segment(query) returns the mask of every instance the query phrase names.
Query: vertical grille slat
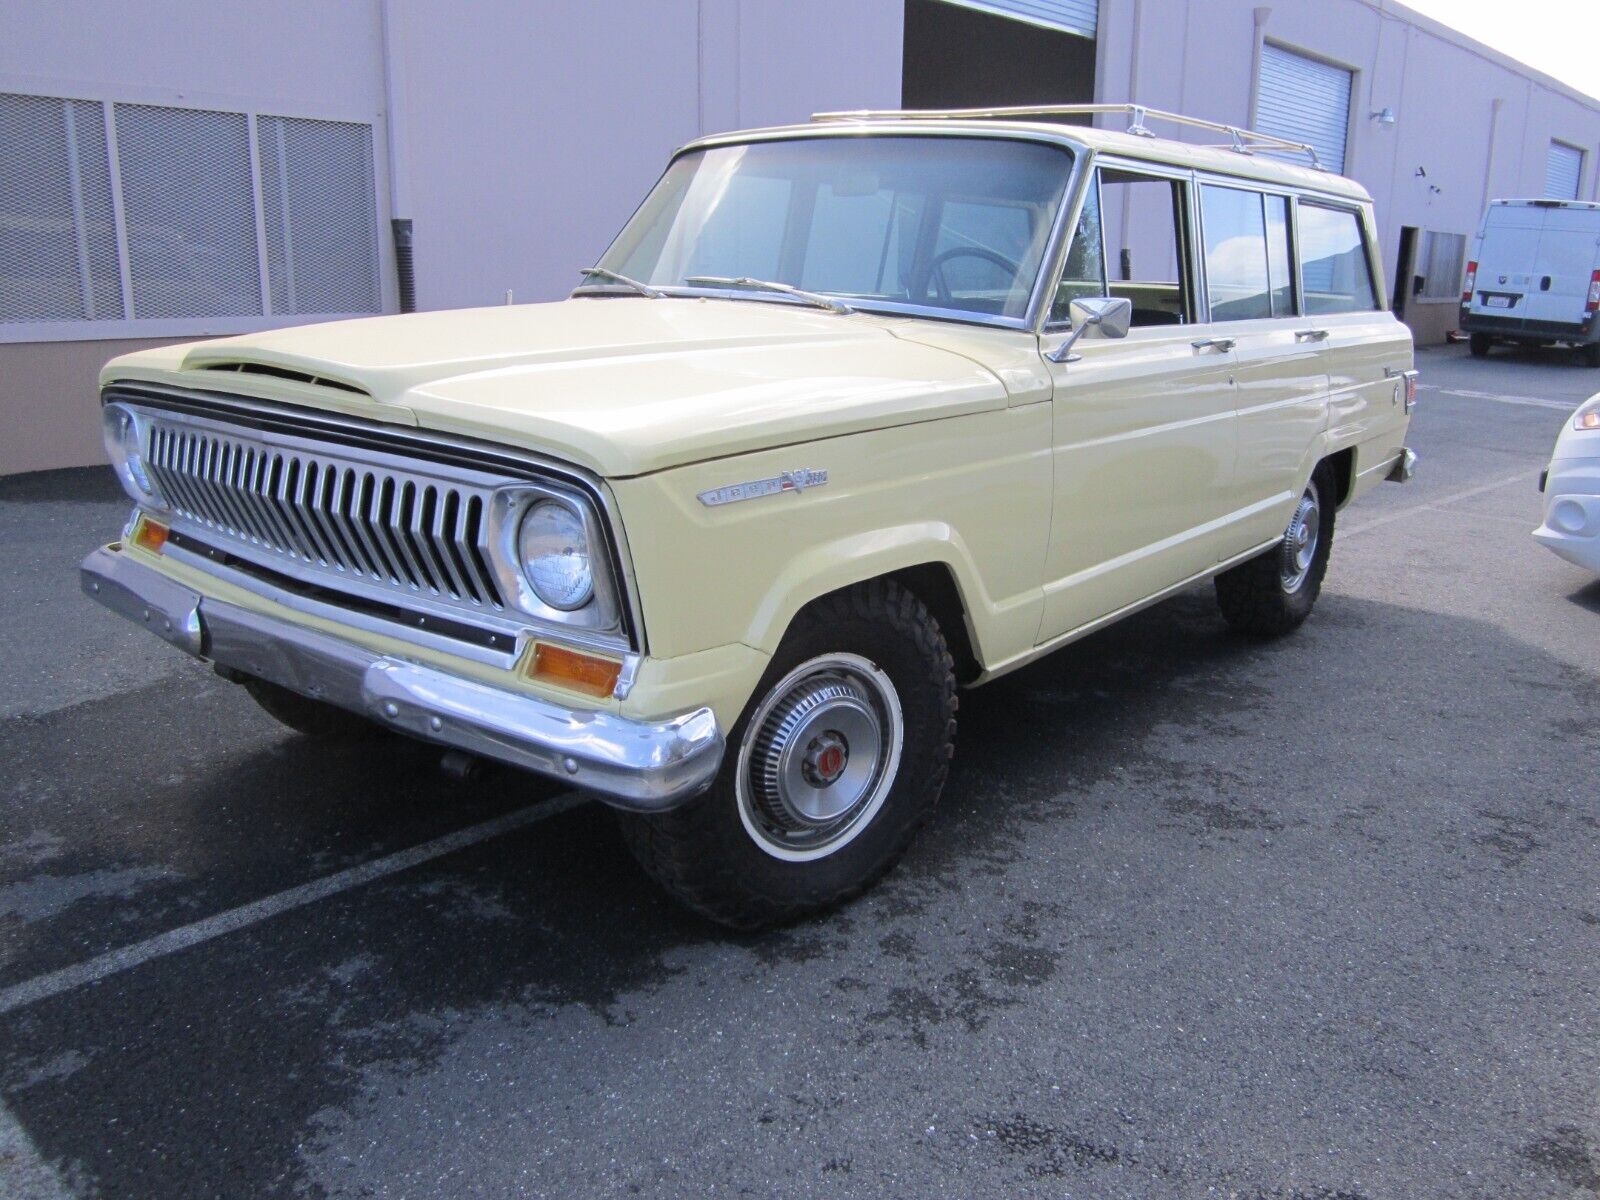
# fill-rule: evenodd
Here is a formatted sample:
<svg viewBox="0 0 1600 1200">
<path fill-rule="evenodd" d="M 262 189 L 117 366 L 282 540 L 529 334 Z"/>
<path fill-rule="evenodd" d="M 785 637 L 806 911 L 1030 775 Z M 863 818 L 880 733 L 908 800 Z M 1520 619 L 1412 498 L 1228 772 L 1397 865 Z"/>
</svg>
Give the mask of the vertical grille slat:
<svg viewBox="0 0 1600 1200">
<path fill-rule="evenodd" d="M 488 547 L 488 498 L 495 483 L 443 483 L 389 464 L 361 463 L 315 448 L 296 448 L 264 442 L 247 429 L 212 428 L 207 422 L 151 418 L 147 446 L 147 466 L 176 516 L 248 551 L 251 558 L 292 562 L 315 575 L 340 575 L 373 586 L 427 596 L 473 611 L 501 610 L 507 607 Z"/>
<path fill-rule="evenodd" d="M 457 525 L 453 535 L 455 545 L 461 548 L 465 568 L 479 594 L 487 603 L 498 593 L 491 582 L 491 575 L 478 552 L 477 548 L 481 527 L 481 500 L 475 496 L 468 496 L 460 506 Z"/>
</svg>

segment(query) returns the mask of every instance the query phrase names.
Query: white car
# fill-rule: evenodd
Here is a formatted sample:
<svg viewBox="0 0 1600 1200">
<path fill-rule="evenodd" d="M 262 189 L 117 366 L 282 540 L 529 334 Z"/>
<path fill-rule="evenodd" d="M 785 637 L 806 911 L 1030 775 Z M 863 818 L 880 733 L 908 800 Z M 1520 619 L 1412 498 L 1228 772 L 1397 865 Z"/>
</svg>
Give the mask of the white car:
<svg viewBox="0 0 1600 1200">
<path fill-rule="evenodd" d="M 1589 570 L 1600 572 L 1600 392 L 1581 405 L 1557 439 L 1552 458 L 1541 482 L 1545 503 L 1543 522 L 1532 536 L 1563 558 Z"/>
</svg>

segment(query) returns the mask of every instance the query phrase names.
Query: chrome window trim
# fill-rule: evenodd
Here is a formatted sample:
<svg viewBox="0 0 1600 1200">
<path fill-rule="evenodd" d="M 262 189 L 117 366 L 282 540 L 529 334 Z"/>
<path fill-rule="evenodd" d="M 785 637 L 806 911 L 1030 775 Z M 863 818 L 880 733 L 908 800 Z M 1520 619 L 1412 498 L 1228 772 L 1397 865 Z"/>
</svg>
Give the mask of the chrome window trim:
<svg viewBox="0 0 1600 1200">
<path fill-rule="evenodd" d="M 304 571 L 292 560 L 275 555 L 261 562 L 262 567 L 324 586 L 332 583 L 361 597 L 435 613 L 465 623 L 548 638 L 610 653 L 645 652 L 644 628 L 622 528 L 612 498 L 599 477 L 568 464 L 515 448 L 266 400 L 137 381 L 113 381 L 102 390 L 102 403 L 148 408 L 164 419 L 194 419 L 235 426 L 247 435 L 291 440 L 327 451 L 331 447 L 357 460 L 383 466 L 393 463 L 410 472 L 480 486 L 486 481 L 524 498 L 548 494 L 578 506 L 603 553 L 595 571 L 598 592 L 601 576 L 608 576 L 607 593 L 614 602 L 614 628 L 602 629 L 508 607 L 498 613 L 435 602 L 429 597 L 317 571 Z M 244 573 L 255 590 L 272 586 Z M 196 559 L 203 570 L 218 569 L 213 561 Z M 409 627 L 385 622 L 391 632 Z M 230 540 L 229 550 L 249 546 Z M 237 557 L 253 561 L 256 557 L 244 552 Z"/>
</svg>

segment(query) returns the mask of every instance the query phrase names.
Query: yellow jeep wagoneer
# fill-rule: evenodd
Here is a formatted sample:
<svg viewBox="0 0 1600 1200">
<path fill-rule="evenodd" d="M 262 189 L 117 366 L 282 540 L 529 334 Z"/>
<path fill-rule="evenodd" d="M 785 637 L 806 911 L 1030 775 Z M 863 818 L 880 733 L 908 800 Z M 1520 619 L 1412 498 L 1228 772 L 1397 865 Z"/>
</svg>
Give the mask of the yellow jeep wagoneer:
<svg viewBox="0 0 1600 1200">
<path fill-rule="evenodd" d="M 353 736 L 378 726 L 562 780 L 618 808 L 630 846 L 653 876 L 693 909 L 738 927 L 791 919 L 857 894 L 891 866 L 935 808 L 954 748 L 958 688 L 981 684 L 1197 581 L 1213 578 L 1223 617 L 1251 635 L 1281 636 L 1307 618 L 1323 581 L 1338 510 L 1381 480 L 1408 478 L 1414 457 L 1404 444 L 1414 392 L 1410 335 L 1385 309 L 1370 197 L 1354 182 L 1283 158 L 1307 148 L 1219 125 L 1221 148 L 1151 137 L 1146 120 L 1204 123 L 1128 108 L 824 114 L 808 125 L 705 138 L 685 148 L 572 297 L 558 303 L 390 316 L 152 349 L 112 361 L 101 376 L 107 447 L 135 508 L 120 541 L 88 555 L 81 576 L 89 594 L 242 684 L 271 715 L 309 736 Z M 1061 123 L 1088 112 L 1129 132 Z"/>
</svg>

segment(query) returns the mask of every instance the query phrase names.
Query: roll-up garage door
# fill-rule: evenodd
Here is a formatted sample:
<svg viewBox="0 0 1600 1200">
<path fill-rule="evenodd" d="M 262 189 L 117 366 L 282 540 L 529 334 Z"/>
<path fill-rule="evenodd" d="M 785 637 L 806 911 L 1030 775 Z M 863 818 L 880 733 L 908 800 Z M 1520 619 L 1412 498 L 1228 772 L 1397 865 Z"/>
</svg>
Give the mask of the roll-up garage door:
<svg viewBox="0 0 1600 1200">
<path fill-rule="evenodd" d="M 1262 48 L 1255 127 L 1258 131 L 1314 146 L 1322 166 L 1341 174 L 1344 169 L 1352 78 L 1352 72 L 1266 43 Z"/>
<path fill-rule="evenodd" d="M 1574 200 L 1578 197 L 1584 155 L 1581 149 L 1552 141 L 1548 150 L 1544 197 L 1553 199 Z"/>
<path fill-rule="evenodd" d="M 988 11 L 1048 28 L 1062 30 L 1092 39 L 1096 36 L 1099 0 L 947 0 L 967 7 Z"/>
</svg>

